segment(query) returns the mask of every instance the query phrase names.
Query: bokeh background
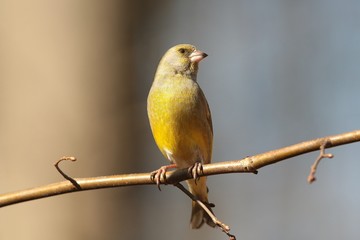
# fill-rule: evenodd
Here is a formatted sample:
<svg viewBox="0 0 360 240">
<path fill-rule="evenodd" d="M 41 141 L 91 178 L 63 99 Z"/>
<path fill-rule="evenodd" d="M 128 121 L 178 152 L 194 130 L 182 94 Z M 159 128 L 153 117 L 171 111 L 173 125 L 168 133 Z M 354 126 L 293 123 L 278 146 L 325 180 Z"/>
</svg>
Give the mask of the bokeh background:
<svg viewBox="0 0 360 240">
<path fill-rule="evenodd" d="M 360 1 L 306 0 L 174 1 L 112 1 L 0 0 L 0 192 L 4 193 L 29 188 L 63 180 L 53 167 L 53 163 L 62 156 L 76 156 L 79 162 L 62 164 L 63 169 L 73 177 L 82 177 L 151 171 L 166 163 L 152 139 L 146 113 L 146 99 L 158 61 L 168 48 L 178 43 L 191 43 L 210 55 L 201 64 L 198 79 L 207 97 L 212 112 L 215 136 L 213 162 L 237 159 L 311 139 L 358 129 L 360 121 L 360 80 Z M 321 163 L 316 184 L 308 185 L 306 181 L 310 166 L 318 153 L 308 154 L 261 169 L 258 175 L 236 174 L 209 177 L 210 200 L 216 204 L 215 213 L 232 228 L 232 232 L 240 239 L 328 239 L 360 239 L 360 178 L 359 143 L 329 149 L 336 157 Z M 139 186 L 74 193 L 10 206 L 0 209 L 0 239 L 226 239 L 220 231 L 205 227 L 199 230 L 189 230 L 190 199 L 173 187 L 166 185 L 160 193 L 155 186 Z"/>
</svg>

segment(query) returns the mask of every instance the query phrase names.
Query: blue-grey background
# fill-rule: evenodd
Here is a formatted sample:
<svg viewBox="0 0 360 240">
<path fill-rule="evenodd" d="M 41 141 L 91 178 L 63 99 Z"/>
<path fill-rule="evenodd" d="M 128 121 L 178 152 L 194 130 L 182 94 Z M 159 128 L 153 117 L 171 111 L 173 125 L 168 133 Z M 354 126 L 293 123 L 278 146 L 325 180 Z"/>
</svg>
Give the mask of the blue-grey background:
<svg viewBox="0 0 360 240">
<path fill-rule="evenodd" d="M 359 96 L 360 80 L 360 1 L 315 0 L 311 1 L 266 0 L 218 1 L 54 1 L 50 0 L 18 1 L 0 0 L 0 160 L 0 192 L 4 193 L 38 186 L 62 180 L 51 164 L 64 155 L 74 155 L 79 159 L 77 163 L 64 163 L 62 168 L 75 178 L 135 172 L 149 172 L 167 163 L 160 154 L 152 138 L 146 115 L 146 98 L 159 59 L 168 48 L 179 43 L 191 43 L 210 55 L 201 63 L 198 80 L 205 93 L 211 108 L 215 135 L 213 157 L 214 162 L 237 159 L 311 139 L 358 129 L 360 120 Z M 305 183 L 310 167 L 318 153 L 308 154 L 261 169 L 258 175 L 246 174 L 221 175 L 209 177 L 210 201 L 216 203 L 215 211 L 220 219 L 230 225 L 238 239 L 359 239 L 360 205 L 359 143 L 328 149 L 336 157 L 322 161 L 317 174 L 318 179 L 312 186 Z M 0 209 L 0 239 L 227 239 L 220 231 L 204 227 L 199 230 L 189 230 L 190 200 L 173 186 L 165 186 L 160 193 L 153 185 L 126 188 L 99 190 L 65 195 L 20 204 Z"/>
</svg>

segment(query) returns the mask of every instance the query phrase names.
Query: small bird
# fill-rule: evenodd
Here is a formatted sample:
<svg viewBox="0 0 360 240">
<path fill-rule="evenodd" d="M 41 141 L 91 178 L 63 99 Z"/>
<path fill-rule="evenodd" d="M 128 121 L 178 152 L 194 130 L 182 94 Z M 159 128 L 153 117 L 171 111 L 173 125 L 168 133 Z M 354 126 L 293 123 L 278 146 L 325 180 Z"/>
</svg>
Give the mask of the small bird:
<svg viewBox="0 0 360 240">
<path fill-rule="evenodd" d="M 209 55 L 198 50 L 193 46 L 189 44 L 179 44 L 169 49 L 162 58 L 158 66 L 153 83 L 148 96 L 147 103 L 147 108 L 151 129 L 155 140 L 158 147 L 162 153 L 172 164 L 164 166 L 153 172 L 152 178 L 159 186 L 161 177 L 164 177 L 167 169 L 175 167 L 180 168 L 189 168 L 192 172 L 194 179 L 187 180 L 187 182 L 190 192 L 203 202 L 208 204 L 208 190 L 206 184 L 206 177 L 202 177 L 197 180 L 196 172 L 202 169 L 202 164 L 207 164 L 211 162 L 213 135 L 212 123 L 210 110 L 204 94 L 197 82 L 197 75 L 199 62 Z M 193 200 L 192 204 L 191 223 L 191 227 L 195 229 L 200 228 L 204 222 L 213 227 L 215 226 L 209 215 Z"/>
</svg>

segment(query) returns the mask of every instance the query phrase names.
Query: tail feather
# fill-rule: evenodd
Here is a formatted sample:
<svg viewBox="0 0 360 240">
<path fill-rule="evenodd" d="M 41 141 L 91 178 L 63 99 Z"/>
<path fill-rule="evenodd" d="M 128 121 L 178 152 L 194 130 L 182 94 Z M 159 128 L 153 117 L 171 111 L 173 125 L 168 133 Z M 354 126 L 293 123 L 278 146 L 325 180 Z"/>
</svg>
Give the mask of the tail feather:
<svg viewBox="0 0 360 240">
<path fill-rule="evenodd" d="M 194 201 L 192 203 L 192 210 L 190 224 L 191 228 L 196 229 L 200 228 L 203 224 L 204 222 L 208 224 L 209 226 L 214 227 L 215 227 L 215 223 L 213 222 L 211 218 L 201 206 Z M 194 180 L 189 180 L 187 181 L 189 188 L 190 192 L 196 196 L 199 200 L 205 203 L 208 203 L 208 199 L 207 194 L 208 190 L 206 186 L 206 177 L 201 178 L 195 182 Z M 213 211 L 210 209 L 209 207 L 210 211 Z"/>
<path fill-rule="evenodd" d="M 213 222 L 211 218 L 200 205 L 193 201 L 192 204 L 192 209 L 190 225 L 192 229 L 196 229 L 200 228 L 203 224 L 204 222 L 208 224 L 209 226 L 214 227 L 216 226 L 214 222 Z M 213 211 L 210 209 L 209 207 L 210 211 Z"/>
</svg>

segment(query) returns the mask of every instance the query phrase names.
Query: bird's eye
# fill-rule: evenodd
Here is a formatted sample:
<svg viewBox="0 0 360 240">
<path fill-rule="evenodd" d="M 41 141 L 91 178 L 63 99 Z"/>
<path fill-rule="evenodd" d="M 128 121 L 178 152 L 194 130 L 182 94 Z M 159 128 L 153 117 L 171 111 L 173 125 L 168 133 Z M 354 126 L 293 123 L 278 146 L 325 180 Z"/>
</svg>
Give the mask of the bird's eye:
<svg viewBox="0 0 360 240">
<path fill-rule="evenodd" d="M 184 52 L 185 54 L 185 49 L 184 48 L 180 48 L 178 51 L 183 54 Z"/>
</svg>

